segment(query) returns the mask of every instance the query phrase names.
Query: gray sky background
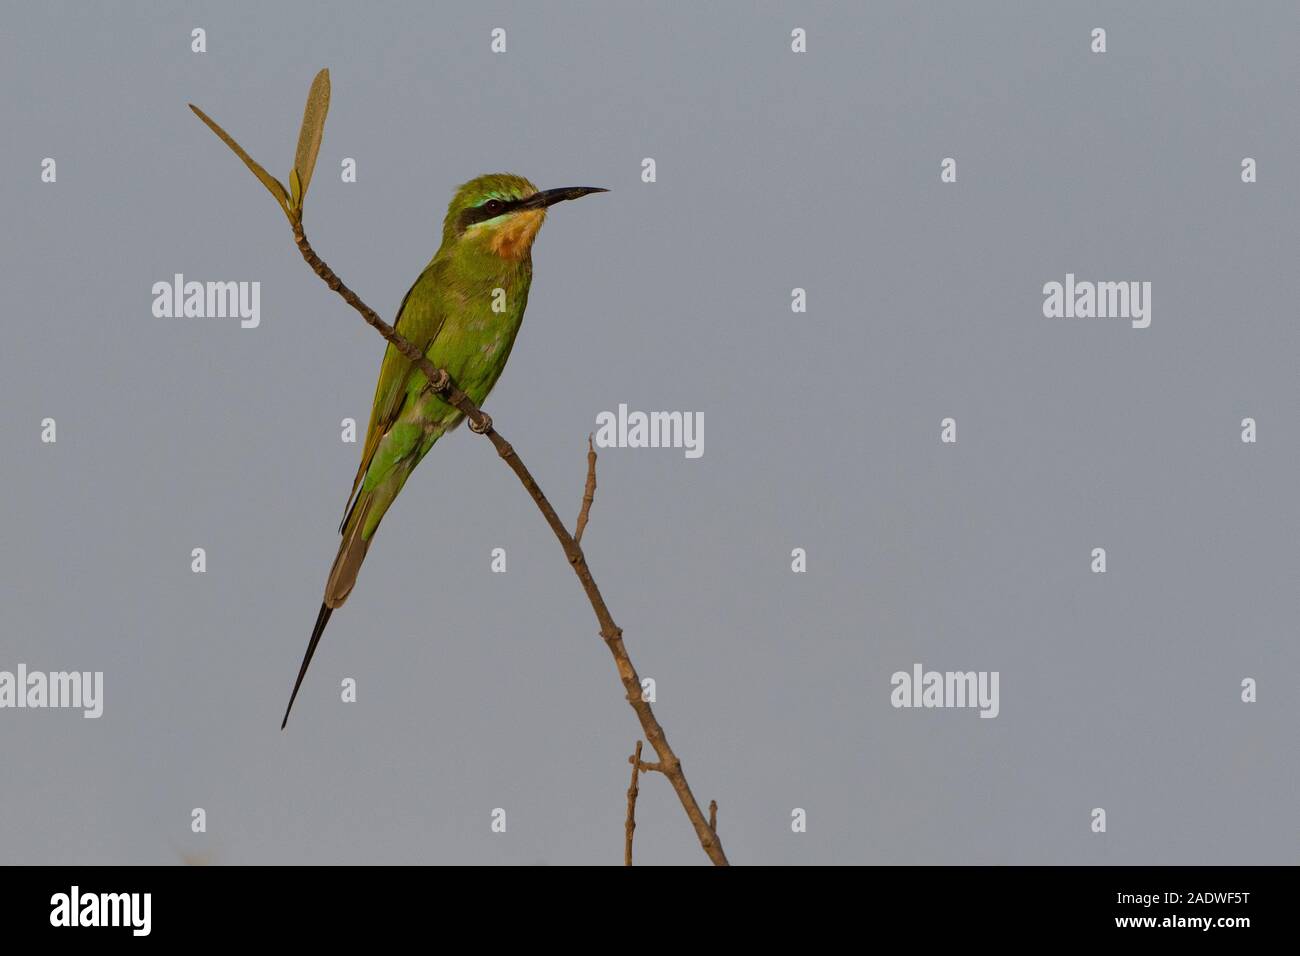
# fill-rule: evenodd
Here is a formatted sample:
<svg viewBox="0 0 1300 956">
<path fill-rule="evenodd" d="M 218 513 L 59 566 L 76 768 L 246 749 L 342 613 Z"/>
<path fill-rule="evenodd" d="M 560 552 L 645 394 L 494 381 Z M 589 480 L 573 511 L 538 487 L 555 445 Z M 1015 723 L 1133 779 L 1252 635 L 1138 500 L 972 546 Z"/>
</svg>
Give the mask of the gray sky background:
<svg viewBox="0 0 1300 956">
<path fill-rule="evenodd" d="M 476 173 L 508 169 L 547 185 L 608 185 L 612 193 L 556 208 L 537 241 L 531 304 L 511 362 L 487 407 L 569 521 L 581 496 L 586 436 L 602 409 L 703 411 L 706 451 L 609 449 L 602 454 L 587 554 L 699 798 L 719 800 L 721 837 L 735 863 L 1296 863 L 1298 618 L 1297 105 L 1300 10 L 1295 4 L 595 4 L 1 4 L 0 37 L 3 298 L 0 668 L 104 670 L 105 713 L 0 710 L 0 863 L 168 863 L 198 853 L 217 863 L 620 863 L 628 754 L 640 732 L 579 587 L 535 507 L 487 443 L 462 429 L 435 448 L 389 514 L 348 605 L 334 616 L 285 734 L 277 726 L 314 619 L 360 448 L 339 442 L 340 419 L 367 417 L 383 343 L 303 265 L 275 203 L 184 105 L 197 102 L 275 174 L 286 177 L 309 82 L 322 65 L 332 72 L 333 102 L 306 217 L 316 250 L 386 317 L 435 250 L 451 189 Z M 1000 671 L 1001 715 L 892 709 L 890 675 L 912 667 Z M 1152 281 L 1153 323 L 1044 319 L 1041 287 L 1070 271 L 1082 279 Z M 190 279 L 261 281 L 261 323 L 152 317 L 150 286 L 179 272 Z M 636 854 L 646 864 L 705 862 L 668 784 L 653 776 L 642 784 Z M 1109 53 L 1088 52 L 1092 27 L 1107 28 Z M 958 419 L 958 444 L 938 443 L 943 417 Z M 491 548 L 507 548 L 509 573 L 489 573 Z M 1257 158 L 1259 183 L 1240 183 L 1241 157 Z M 1242 417 L 1258 419 L 1259 443 L 1239 442 Z M 808 54 L 789 52 L 792 27 L 808 29 Z M 1259 680 L 1259 703 L 1239 702 L 1242 678 Z M 1095 546 L 1108 548 L 1108 574 L 1088 572 Z M 808 289 L 808 314 L 790 313 L 792 287 Z M 40 444 L 43 417 L 58 419 L 58 444 Z M 208 833 L 190 833 L 190 808 L 206 808 Z M 1091 808 L 1107 809 L 1108 833 L 1089 832 Z M 789 571 L 794 546 L 808 549 L 808 574 Z M 339 702 L 342 678 L 358 680 L 358 703 Z M 357 159 L 358 183 L 340 183 L 342 157 Z M 945 156 L 958 159 L 957 184 L 938 181 Z M 508 30 L 508 54 L 487 48 L 495 26 Z M 791 808 L 807 809 L 808 833 L 790 832 Z M 508 810 L 508 833 L 490 832 L 492 808 Z M 39 181 L 44 156 L 57 159 L 57 184 Z M 207 548 L 208 573 L 190 573 L 195 546 Z M 190 52 L 190 29 L 202 26 L 209 52 Z M 639 181 L 645 156 L 657 159 L 658 182 Z"/>
</svg>

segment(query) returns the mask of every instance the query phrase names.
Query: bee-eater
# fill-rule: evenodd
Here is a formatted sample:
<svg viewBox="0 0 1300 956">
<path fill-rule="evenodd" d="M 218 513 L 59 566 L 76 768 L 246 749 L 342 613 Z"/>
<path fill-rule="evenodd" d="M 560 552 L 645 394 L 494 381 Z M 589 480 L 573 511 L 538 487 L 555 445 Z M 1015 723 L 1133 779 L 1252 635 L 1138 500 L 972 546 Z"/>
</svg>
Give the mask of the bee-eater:
<svg viewBox="0 0 1300 956">
<path fill-rule="evenodd" d="M 507 362 L 523 317 L 532 276 L 531 246 L 551 204 L 607 190 L 594 187 L 572 187 L 539 191 L 525 178 L 508 174 L 488 174 L 461 185 L 448 206 L 440 248 L 402 300 L 395 323 L 396 330 L 425 354 L 434 367 L 446 370 L 458 386 L 479 406 L 485 401 Z M 326 584 L 324 598 L 285 713 L 282 730 L 329 617 L 348 598 L 378 525 L 410 475 L 438 439 L 461 423 L 463 413 L 425 389 L 426 376 L 390 344 L 383 358 L 360 463 L 340 528 L 342 540 Z"/>
</svg>

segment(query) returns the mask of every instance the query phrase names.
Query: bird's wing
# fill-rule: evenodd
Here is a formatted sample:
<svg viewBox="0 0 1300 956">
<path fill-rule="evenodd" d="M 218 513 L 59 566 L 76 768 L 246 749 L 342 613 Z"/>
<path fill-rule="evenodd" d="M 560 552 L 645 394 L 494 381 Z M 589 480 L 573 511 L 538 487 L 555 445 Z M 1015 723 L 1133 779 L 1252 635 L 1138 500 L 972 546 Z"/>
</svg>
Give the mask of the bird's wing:
<svg viewBox="0 0 1300 956">
<path fill-rule="evenodd" d="M 372 411 L 361 459 L 339 529 L 341 533 L 355 504 L 356 495 L 382 438 L 398 416 L 404 403 L 407 382 L 414 364 L 390 344 L 384 355 L 372 407 Z M 447 313 L 434 289 L 438 281 L 438 265 L 435 261 L 424 270 L 406 294 L 398 310 L 395 329 L 425 354 L 445 323 Z"/>
</svg>

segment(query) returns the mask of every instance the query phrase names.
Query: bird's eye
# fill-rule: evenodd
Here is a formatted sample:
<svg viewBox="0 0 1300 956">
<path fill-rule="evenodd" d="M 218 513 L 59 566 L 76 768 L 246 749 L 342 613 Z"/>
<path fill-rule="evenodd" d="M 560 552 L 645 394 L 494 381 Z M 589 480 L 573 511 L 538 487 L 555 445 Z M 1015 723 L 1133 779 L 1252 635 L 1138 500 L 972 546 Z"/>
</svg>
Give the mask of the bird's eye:
<svg viewBox="0 0 1300 956">
<path fill-rule="evenodd" d="M 503 209 L 504 205 L 502 201 L 495 199 L 491 199 L 484 204 L 483 209 L 487 212 L 493 214 L 499 213 Z"/>
</svg>

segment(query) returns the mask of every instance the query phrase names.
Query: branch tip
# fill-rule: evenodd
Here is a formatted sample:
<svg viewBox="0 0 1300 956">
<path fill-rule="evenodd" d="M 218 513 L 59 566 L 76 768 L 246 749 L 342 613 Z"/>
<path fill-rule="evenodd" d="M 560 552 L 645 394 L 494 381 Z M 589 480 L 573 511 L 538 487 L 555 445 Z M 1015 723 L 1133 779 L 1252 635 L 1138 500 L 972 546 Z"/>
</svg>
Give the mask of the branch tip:
<svg viewBox="0 0 1300 956">
<path fill-rule="evenodd" d="M 625 847 L 624 862 L 625 866 L 633 866 L 633 838 L 636 825 L 635 818 L 635 807 L 639 792 L 638 777 L 641 767 L 641 757 L 643 742 L 638 739 L 635 745 L 635 752 L 628 758 L 632 766 L 630 785 L 627 794 L 627 808 L 625 824 Z"/>
</svg>

